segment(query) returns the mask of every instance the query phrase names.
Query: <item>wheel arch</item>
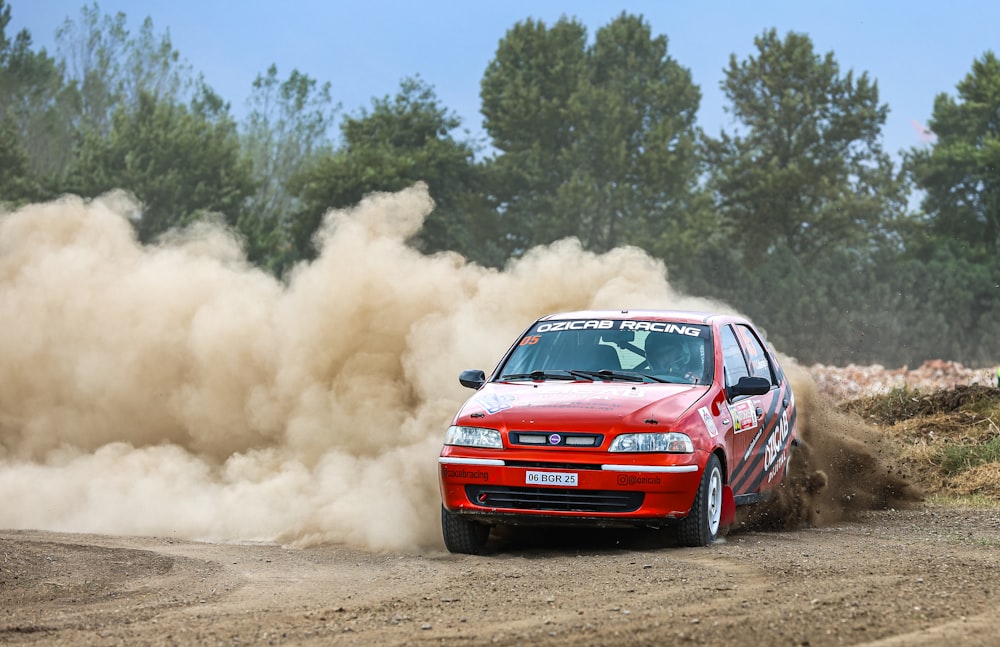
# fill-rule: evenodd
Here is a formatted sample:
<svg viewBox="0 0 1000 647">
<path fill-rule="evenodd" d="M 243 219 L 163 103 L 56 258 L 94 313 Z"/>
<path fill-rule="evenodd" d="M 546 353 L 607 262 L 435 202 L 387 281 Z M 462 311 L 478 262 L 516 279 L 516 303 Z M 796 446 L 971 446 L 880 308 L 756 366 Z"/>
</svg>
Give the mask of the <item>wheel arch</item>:
<svg viewBox="0 0 1000 647">
<path fill-rule="evenodd" d="M 727 486 L 729 483 L 729 468 L 727 456 L 724 447 L 719 445 L 713 449 L 711 453 L 717 456 L 720 462 L 721 469 L 722 471 L 723 481 Z"/>
<path fill-rule="evenodd" d="M 724 485 L 722 506 L 721 523 L 723 530 L 735 523 L 736 506 L 734 494 L 730 484 L 728 461 L 724 448 L 718 445 L 712 452 L 719 460 Z"/>
</svg>

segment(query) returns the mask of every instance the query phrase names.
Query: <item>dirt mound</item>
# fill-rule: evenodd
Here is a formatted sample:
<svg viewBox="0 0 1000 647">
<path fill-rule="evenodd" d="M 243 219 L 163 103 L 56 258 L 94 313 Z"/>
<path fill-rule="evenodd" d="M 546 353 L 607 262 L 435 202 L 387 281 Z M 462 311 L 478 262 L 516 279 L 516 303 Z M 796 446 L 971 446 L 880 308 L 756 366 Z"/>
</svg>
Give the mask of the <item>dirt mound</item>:
<svg viewBox="0 0 1000 647">
<path fill-rule="evenodd" d="M 974 504 L 995 505 L 1000 495 L 1000 390 L 996 386 L 996 369 L 969 369 L 956 362 L 932 359 L 915 370 L 902 369 L 889 370 L 877 365 L 865 367 L 851 366 L 840 368 L 815 365 L 808 369 L 817 391 L 839 414 L 854 418 L 858 426 L 868 429 L 866 444 L 880 443 L 886 462 L 895 466 L 896 474 L 934 498 L 963 497 Z M 819 414 L 827 415 L 821 404 Z"/>
<path fill-rule="evenodd" d="M 842 409 L 856 414 L 877 427 L 885 438 L 893 440 L 899 462 L 909 466 L 912 477 L 926 490 L 939 495 L 983 497 L 995 501 L 1000 494 L 1000 389 L 973 384 L 927 393 L 903 389 L 895 390 L 886 396 L 865 398 L 843 404 Z"/>
<path fill-rule="evenodd" d="M 893 425 L 901 421 L 915 418 L 955 413 L 962 414 L 1000 404 L 1000 389 L 982 384 L 956 385 L 953 389 L 935 391 L 927 393 L 906 388 L 897 388 L 887 394 L 869 396 L 845 403 L 841 409 L 857 414 L 866 420 L 882 425 Z"/>
</svg>

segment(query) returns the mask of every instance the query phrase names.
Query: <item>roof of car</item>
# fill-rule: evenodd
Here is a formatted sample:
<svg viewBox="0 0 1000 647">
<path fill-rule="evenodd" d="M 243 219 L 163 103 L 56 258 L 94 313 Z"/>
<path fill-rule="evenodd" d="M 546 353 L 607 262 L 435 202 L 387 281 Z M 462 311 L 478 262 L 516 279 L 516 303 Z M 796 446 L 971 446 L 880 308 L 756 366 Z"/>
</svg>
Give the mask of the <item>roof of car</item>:
<svg viewBox="0 0 1000 647">
<path fill-rule="evenodd" d="M 665 320 L 689 323 L 710 324 L 713 320 L 736 321 L 743 322 L 747 321 L 744 317 L 728 313 L 718 313 L 682 310 L 625 309 L 619 310 L 588 310 L 554 313 L 538 318 L 541 320 L 584 319 L 608 319 L 617 320 L 621 319 L 650 320 Z"/>
</svg>

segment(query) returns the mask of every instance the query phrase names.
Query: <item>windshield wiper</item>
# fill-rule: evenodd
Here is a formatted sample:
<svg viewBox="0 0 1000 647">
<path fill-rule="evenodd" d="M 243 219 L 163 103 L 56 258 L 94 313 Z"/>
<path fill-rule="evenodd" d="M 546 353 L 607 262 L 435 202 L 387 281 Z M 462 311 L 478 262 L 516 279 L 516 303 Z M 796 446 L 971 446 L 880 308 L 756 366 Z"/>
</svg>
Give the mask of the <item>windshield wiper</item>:
<svg viewBox="0 0 1000 647">
<path fill-rule="evenodd" d="M 536 380 L 540 381 L 552 379 L 555 380 L 569 380 L 584 379 L 593 381 L 594 377 L 580 371 L 567 370 L 549 371 L 537 370 L 529 373 L 518 373 L 501 375 L 499 379 L 503 381 L 520 380 Z"/>
<path fill-rule="evenodd" d="M 669 383 L 670 381 L 654 375 L 650 375 L 646 373 L 637 373 L 630 371 L 618 372 L 618 371 L 601 370 L 601 373 L 608 373 L 619 379 L 626 380 L 630 380 L 636 382 L 643 382 L 647 381 L 654 382 L 662 382 Z"/>
<path fill-rule="evenodd" d="M 615 371 L 608 369 L 602 369 L 598 371 L 584 370 L 575 370 L 570 372 L 577 374 L 584 374 L 592 378 L 598 378 L 602 380 L 614 381 L 617 380 L 633 382 L 643 382 L 647 376 L 637 374 L 628 372 Z"/>
<path fill-rule="evenodd" d="M 616 371 L 608 369 L 602 369 L 598 371 L 574 371 L 574 373 L 585 373 L 604 380 L 614 381 L 617 380 L 633 382 L 644 382 L 648 381 L 660 383 L 675 383 L 690 384 L 689 382 L 678 379 L 670 379 L 648 374 L 631 371 Z"/>
<path fill-rule="evenodd" d="M 662 383 L 677 383 L 672 380 L 661 378 L 653 375 L 643 374 L 636 374 L 641 377 L 648 380 L 657 382 Z"/>
<path fill-rule="evenodd" d="M 707 384 L 703 384 L 699 382 L 692 382 L 688 380 L 680 378 L 662 378 L 657 376 L 645 374 L 636 374 L 641 376 L 644 378 L 661 383 L 680 384 L 691 386 L 707 386 Z"/>
<path fill-rule="evenodd" d="M 602 369 L 597 371 L 573 369 L 562 369 L 560 370 L 539 370 L 526 373 L 505 374 L 500 376 L 500 380 L 505 381 L 528 380 L 566 380 L 583 379 L 591 382 L 597 379 L 609 381 L 645 382 L 649 381 L 661 383 L 672 383 L 673 381 L 656 376 L 628 371 L 616 371 L 608 369 Z"/>
</svg>

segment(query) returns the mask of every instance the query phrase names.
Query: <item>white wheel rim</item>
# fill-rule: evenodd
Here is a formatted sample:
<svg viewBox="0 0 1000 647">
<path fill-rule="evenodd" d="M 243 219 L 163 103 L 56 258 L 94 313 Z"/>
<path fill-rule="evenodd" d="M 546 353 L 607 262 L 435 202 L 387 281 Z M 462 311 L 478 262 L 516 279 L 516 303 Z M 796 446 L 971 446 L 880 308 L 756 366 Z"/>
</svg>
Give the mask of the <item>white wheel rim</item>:
<svg viewBox="0 0 1000 647">
<path fill-rule="evenodd" d="M 723 484 L 720 470 L 717 468 L 712 470 L 710 476 L 708 494 L 708 522 L 710 534 L 714 537 L 718 532 L 721 520 L 722 496 Z"/>
</svg>

